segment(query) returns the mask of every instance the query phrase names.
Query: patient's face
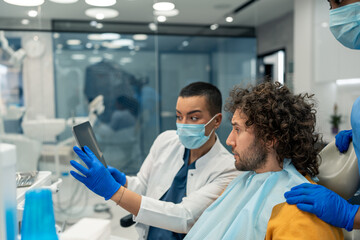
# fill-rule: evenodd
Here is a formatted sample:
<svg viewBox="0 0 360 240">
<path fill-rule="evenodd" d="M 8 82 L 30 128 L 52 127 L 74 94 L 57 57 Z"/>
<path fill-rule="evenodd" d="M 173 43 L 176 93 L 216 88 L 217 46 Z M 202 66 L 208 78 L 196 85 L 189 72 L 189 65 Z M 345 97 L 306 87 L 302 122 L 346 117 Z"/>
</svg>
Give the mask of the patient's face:
<svg viewBox="0 0 360 240">
<path fill-rule="evenodd" d="M 226 144 L 232 147 L 232 151 L 234 155 L 235 161 L 235 167 L 240 171 L 255 171 L 263 166 L 266 162 L 267 153 L 266 149 L 261 142 L 256 139 L 253 126 L 246 127 L 245 123 L 247 118 L 240 110 L 236 110 L 232 119 L 232 123 L 233 127 L 231 132 L 227 139 Z"/>
</svg>

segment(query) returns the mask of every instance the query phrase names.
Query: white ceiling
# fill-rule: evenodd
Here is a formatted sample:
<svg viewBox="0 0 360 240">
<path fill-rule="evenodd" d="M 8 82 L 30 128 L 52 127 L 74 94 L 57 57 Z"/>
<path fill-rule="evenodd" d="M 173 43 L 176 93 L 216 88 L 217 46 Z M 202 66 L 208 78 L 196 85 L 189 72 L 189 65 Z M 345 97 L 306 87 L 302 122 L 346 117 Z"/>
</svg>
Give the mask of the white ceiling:
<svg viewBox="0 0 360 240">
<path fill-rule="evenodd" d="M 179 15 L 168 19 L 166 23 L 175 24 L 208 24 L 217 23 L 221 25 L 232 26 L 246 26 L 255 27 L 284 15 L 293 11 L 293 0 L 259 0 L 252 4 L 248 7 L 241 11 L 236 15 L 233 23 L 226 23 L 223 17 L 249 0 L 171 0 L 179 11 Z M 31 19 L 27 16 L 27 12 L 32 9 L 36 9 L 39 7 L 22 7 L 11 5 L 0 0 L 0 18 L 19 19 L 26 18 L 36 23 L 40 20 L 49 21 L 53 19 L 70 20 L 84 20 L 88 21 L 93 19 L 87 17 L 84 12 L 92 6 L 87 5 L 84 0 L 80 0 L 76 3 L 72 4 L 60 4 L 45 0 L 45 3 L 40 7 L 41 13 L 37 18 Z M 119 11 L 119 16 L 107 21 L 116 22 L 131 22 L 146 23 L 154 21 L 152 5 L 157 1 L 141 0 L 117 0 L 117 4 L 111 7 Z"/>
</svg>

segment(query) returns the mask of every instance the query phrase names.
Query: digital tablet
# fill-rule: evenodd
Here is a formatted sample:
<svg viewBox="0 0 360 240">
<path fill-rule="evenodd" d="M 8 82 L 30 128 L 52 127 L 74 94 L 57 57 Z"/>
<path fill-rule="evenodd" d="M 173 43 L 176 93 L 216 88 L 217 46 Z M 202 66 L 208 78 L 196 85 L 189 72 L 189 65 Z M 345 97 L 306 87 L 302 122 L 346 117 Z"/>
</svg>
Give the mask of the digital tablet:
<svg viewBox="0 0 360 240">
<path fill-rule="evenodd" d="M 73 126 L 73 133 L 77 142 L 78 146 L 84 151 L 84 146 L 87 146 L 95 155 L 102 163 L 107 169 L 107 165 L 104 158 L 99 146 L 96 140 L 91 124 L 87 120 L 86 122 Z"/>
</svg>

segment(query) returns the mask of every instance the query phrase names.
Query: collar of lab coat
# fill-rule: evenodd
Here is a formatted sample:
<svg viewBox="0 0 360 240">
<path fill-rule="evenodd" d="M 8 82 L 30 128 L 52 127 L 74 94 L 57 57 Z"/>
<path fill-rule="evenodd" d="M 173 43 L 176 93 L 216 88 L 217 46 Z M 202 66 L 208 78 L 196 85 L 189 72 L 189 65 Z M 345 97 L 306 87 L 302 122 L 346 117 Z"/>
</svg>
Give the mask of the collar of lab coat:
<svg viewBox="0 0 360 240">
<path fill-rule="evenodd" d="M 207 162 L 206 159 L 210 159 L 214 156 L 220 151 L 221 145 L 220 141 L 216 133 L 216 140 L 214 144 L 208 152 L 195 161 L 195 169 L 199 168 L 201 169 L 206 163 Z"/>
</svg>

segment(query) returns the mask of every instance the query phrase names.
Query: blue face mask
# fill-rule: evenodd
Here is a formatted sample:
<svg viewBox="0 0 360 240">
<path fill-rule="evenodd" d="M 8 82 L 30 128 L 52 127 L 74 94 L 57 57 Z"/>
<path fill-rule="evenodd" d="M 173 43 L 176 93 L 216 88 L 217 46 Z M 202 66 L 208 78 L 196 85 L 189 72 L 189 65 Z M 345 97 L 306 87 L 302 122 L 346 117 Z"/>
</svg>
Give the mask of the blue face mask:
<svg viewBox="0 0 360 240">
<path fill-rule="evenodd" d="M 214 128 L 208 136 L 205 136 L 205 127 L 218 115 L 215 115 L 208 123 L 204 124 L 184 124 L 176 123 L 177 127 L 177 135 L 178 135 L 181 142 L 187 149 L 195 149 L 199 148 L 207 142 L 211 135 L 214 131 Z"/>
<path fill-rule="evenodd" d="M 346 47 L 353 49 L 360 49 L 360 1 L 355 3 L 350 4 L 331 10 L 330 11 L 330 29 L 336 39 Z"/>
</svg>

